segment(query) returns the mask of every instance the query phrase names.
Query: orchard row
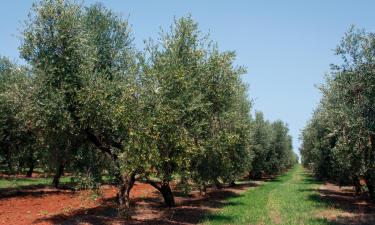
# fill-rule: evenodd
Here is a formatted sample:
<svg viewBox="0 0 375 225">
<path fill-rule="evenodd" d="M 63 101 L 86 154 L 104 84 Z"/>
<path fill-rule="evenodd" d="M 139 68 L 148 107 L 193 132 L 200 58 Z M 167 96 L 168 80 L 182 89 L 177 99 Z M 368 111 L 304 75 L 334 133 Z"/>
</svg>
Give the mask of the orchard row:
<svg viewBox="0 0 375 225">
<path fill-rule="evenodd" d="M 302 161 L 304 165 L 311 168 L 317 177 L 321 179 L 335 181 L 343 185 L 354 185 L 358 194 L 366 190 L 374 199 L 375 171 L 375 34 L 366 32 L 362 30 L 357 30 L 353 27 L 345 36 L 335 52 L 342 57 L 344 64 L 332 66 L 331 73 L 327 76 L 325 84 L 320 87 L 323 96 L 319 105 L 315 111 L 312 118 L 303 131 L 301 138 L 303 142 L 301 149 Z"/>
<path fill-rule="evenodd" d="M 293 153 L 291 140 L 286 124 L 280 121 L 272 122 L 264 121 L 262 113 L 257 113 L 254 120 L 251 116 L 251 103 L 247 94 L 247 88 L 240 78 L 246 69 L 234 65 L 235 52 L 221 52 L 216 44 L 199 31 L 196 23 L 188 16 L 175 20 L 168 31 L 160 31 L 160 37 L 145 42 L 145 49 L 139 50 L 134 47 L 132 32 L 127 21 L 98 3 L 87 7 L 68 1 L 58 0 L 46 0 L 35 4 L 23 30 L 20 55 L 26 61 L 26 65 L 17 65 L 5 58 L 1 58 L 0 67 L 0 157 L 2 169 L 10 173 L 16 173 L 27 169 L 30 177 L 34 168 L 41 168 L 45 171 L 55 171 L 53 183 L 57 188 L 61 174 L 68 171 L 83 188 L 99 188 L 103 175 L 118 185 L 119 207 L 120 215 L 126 218 L 130 217 L 130 192 L 136 179 L 149 183 L 161 193 L 167 206 L 174 206 L 174 198 L 171 186 L 172 181 L 187 193 L 193 186 L 205 191 L 207 186 L 219 186 L 245 176 L 258 177 L 280 173 L 297 163 L 297 156 Z"/>
</svg>

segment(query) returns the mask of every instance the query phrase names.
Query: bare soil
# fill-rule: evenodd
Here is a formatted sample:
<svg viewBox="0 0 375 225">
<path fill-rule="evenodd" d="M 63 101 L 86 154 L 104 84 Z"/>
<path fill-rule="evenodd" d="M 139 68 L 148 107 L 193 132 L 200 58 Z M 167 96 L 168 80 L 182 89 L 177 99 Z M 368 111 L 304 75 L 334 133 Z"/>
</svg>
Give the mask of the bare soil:
<svg viewBox="0 0 375 225">
<path fill-rule="evenodd" d="M 334 224 L 343 225 L 375 225 L 375 204 L 371 202 L 367 194 L 356 195 L 353 187 L 346 186 L 344 187 L 340 187 L 331 183 L 326 183 L 320 186 L 318 190 L 321 198 L 325 201 L 331 204 L 331 207 L 327 210 L 320 212 L 319 213 L 318 217 L 322 217 L 326 219 Z"/>
<path fill-rule="evenodd" d="M 0 224 L 15 225 L 38 224 L 38 225 L 65 224 L 81 225 L 86 224 L 153 224 L 196 224 L 200 222 L 206 214 L 214 211 L 226 205 L 226 199 L 230 197 L 235 197 L 252 186 L 256 186 L 255 182 L 251 184 L 238 185 L 234 187 L 217 190 L 210 190 L 207 195 L 203 196 L 198 192 L 192 192 L 190 196 L 183 196 L 175 190 L 177 207 L 169 208 L 165 207 L 159 193 L 150 185 L 137 182 L 131 192 L 133 208 L 133 219 L 129 221 L 125 221 L 117 218 L 116 199 L 117 189 L 113 186 L 105 185 L 100 190 L 101 196 L 89 191 L 60 190 L 49 188 L 41 188 L 39 187 L 14 191 L 8 190 L 4 193 L 0 193 Z"/>
</svg>

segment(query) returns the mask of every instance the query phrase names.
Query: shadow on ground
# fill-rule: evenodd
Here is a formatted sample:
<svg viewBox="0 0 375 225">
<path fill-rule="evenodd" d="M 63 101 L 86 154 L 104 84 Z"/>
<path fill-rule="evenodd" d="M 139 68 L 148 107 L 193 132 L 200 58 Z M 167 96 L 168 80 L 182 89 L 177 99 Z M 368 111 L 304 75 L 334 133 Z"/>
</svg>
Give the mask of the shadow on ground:
<svg viewBox="0 0 375 225">
<path fill-rule="evenodd" d="M 22 187 L 0 188 L 0 200 L 5 200 L 9 198 L 18 197 L 33 197 L 38 198 L 46 194 L 67 194 L 68 190 L 71 194 L 74 194 L 74 187 L 72 183 L 65 183 L 58 188 L 54 188 L 47 184 L 38 184 L 30 185 L 23 187 Z"/>
<path fill-rule="evenodd" d="M 309 196 L 309 200 L 312 201 L 326 209 L 318 214 L 316 219 L 314 221 L 326 224 L 335 225 L 375 225 L 375 206 L 367 194 L 356 195 L 352 187 L 341 187 L 332 183 L 316 181 L 310 174 L 305 174 L 306 178 L 302 181 L 311 184 L 319 184 L 319 189 L 308 188 L 299 190 L 303 192 L 312 192 Z"/>
<path fill-rule="evenodd" d="M 204 196 L 199 195 L 199 193 L 195 192 L 189 197 L 184 197 L 177 194 L 176 199 L 177 206 L 172 208 L 165 207 L 158 193 L 155 192 L 155 197 L 140 197 L 132 200 L 133 206 L 133 219 L 129 221 L 125 221 L 117 219 L 116 198 L 106 199 L 100 206 L 88 209 L 72 211 L 68 214 L 60 214 L 51 216 L 47 218 L 37 220 L 33 223 L 38 223 L 49 222 L 53 224 L 75 225 L 82 224 L 94 224 L 98 225 L 111 224 L 158 224 L 162 225 L 183 224 L 196 224 L 200 222 L 208 215 L 216 210 L 234 203 L 226 201 L 230 198 L 235 198 L 241 195 L 239 193 L 250 188 L 258 185 L 255 183 L 247 183 L 243 184 L 239 184 L 234 187 L 227 188 L 219 190 L 212 190 Z"/>
</svg>

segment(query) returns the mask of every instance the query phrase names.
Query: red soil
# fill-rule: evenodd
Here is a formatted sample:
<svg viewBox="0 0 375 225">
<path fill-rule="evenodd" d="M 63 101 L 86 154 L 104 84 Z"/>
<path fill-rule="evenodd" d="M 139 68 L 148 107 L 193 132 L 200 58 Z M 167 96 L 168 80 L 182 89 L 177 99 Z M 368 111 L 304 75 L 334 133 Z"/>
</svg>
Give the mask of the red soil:
<svg viewBox="0 0 375 225">
<path fill-rule="evenodd" d="M 65 190 L 59 190 L 47 188 L 30 188 L 19 191 L 11 190 L 6 190 L 0 193 L 0 225 L 4 224 L 9 225 L 17 225 L 36 224 L 40 225 L 61 224 L 73 225 L 94 224 L 104 225 L 125 224 L 138 225 L 142 224 L 151 225 L 171 225 L 182 224 L 187 225 L 200 223 L 205 215 L 221 208 L 227 204 L 226 198 L 238 196 L 238 194 L 257 184 L 258 183 L 249 183 L 219 190 L 210 190 L 206 195 L 202 196 L 198 191 L 194 191 L 188 196 L 182 196 L 178 191 L 174 191 L 175 195 L 176 207 L 170 208 L 166 208 L 160 195 L 154 188 L 147 184 L 136 183 L 131 192 L 132 206 L 133 213 L 132 220 L 125 221 L 117 218 L 116 201 L 116 188 L 112 186 L 104 186 L 100 189 L 102 194 L 100 198 L 92 198 L 96 196 L 91 191 L 80 191 L 76 192 Z"/>
<path fill-rule="evenodd" d="M 76 192 L 65 190 L 59 190 L 47 188 L 18 192 L 4 197 L 0 196 L 0 224 L 12 225 L 35 224 L 56 224 L 52 221 L 44 220 L 57 215 L 69 217 L 73 213 L 78 210 L 82 211 L 83 213 L 87 210 L 107 204 L 108 201 L 113 203 L 116 201 L 109 201 L 115 198 L 117 191 L 115 187 L 109 186 L 103 186 L 101 189 L 102 196 L 100 197 L 89 191 L 82 191 Z M 147 197 L 154 195 L 154 189 L 149 185 L 137 183 L 132 190 L 131 195 L 132 198 Z"/>
<path fill-rule="evenodd" d="M 318 190 L 320 195 L 320 198 L 332 204 L 327 210 L 319 212 L 317 216 L 325 219 L 334 224 L 341 225 L 375 225 L 375 204 L 370 200 L 368 195 L 365 193 L 361 195 L 356 195 L 353 187 L 350 186 L 340 187 L 334 184 L 328 182 L 320 186 Z"/>
</svg>

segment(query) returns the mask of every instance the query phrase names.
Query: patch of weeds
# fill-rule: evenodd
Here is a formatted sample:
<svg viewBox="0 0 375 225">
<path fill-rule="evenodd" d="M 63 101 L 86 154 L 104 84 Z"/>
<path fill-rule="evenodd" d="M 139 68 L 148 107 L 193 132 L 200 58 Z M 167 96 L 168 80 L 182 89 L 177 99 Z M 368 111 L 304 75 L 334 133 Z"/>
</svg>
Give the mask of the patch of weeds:
<svg viewBox="0 0 375 225">
<path fill-rule="evenodd" d="M 49 214 L 49 211 L 47 210 L 42 210 L 38 213 L 41 215 L 44 215 L 45 216 Z"/>
<path fill-rule="evenodd" d="M 91 201 L 96 201 L 101 198 L 103 197 L 103 194 L 102 193 L 99 189 L 95 189 L 91 191 L 89 198 Z"/>
<path fill-rule="evenodd" d="M 68 207 L 64 207 L 62 211 L 64 212 L 62 213 L 69 213 L 72 209 L 69 205 Z"/>
</svg>

